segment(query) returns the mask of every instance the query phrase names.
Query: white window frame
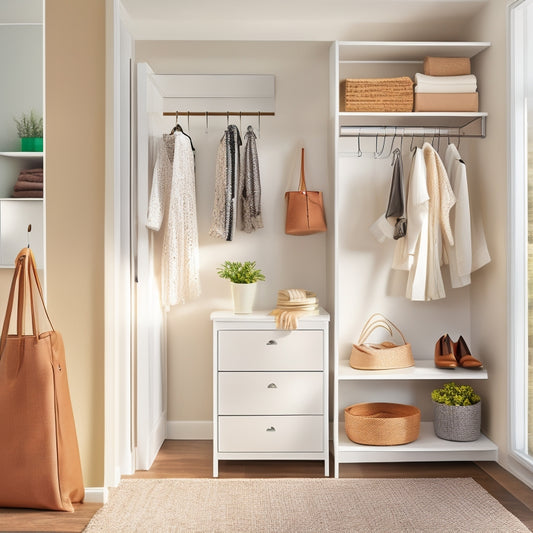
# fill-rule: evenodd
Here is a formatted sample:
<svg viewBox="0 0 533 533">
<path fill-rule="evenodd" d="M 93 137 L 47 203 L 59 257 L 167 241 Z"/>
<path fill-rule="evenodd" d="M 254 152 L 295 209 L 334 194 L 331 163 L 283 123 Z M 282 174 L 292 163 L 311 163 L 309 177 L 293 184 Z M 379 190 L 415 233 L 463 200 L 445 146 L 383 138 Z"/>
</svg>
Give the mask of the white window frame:
<svg viewBox="0 0 533 533">
<path fill-rule="evenodd" d="M 527 108 L 525 74 L 525 27 L 523 11 L 528 3 L 533 10 L 533 0 L 519 0 L 508 4 L 508 78 L 509 82 L 508 101 L 508 172 L 509 178 L 508 243 L 508 277 L 509 295 L 508 299 L 509 363 L 509 413 L 510 447 L 511 455 L 524 466 L 533 471 L 533 458 L 528 453 L 528 356 L 528 275 L 527 262 L 528 246 L 527 143 Z"/>
</svg>

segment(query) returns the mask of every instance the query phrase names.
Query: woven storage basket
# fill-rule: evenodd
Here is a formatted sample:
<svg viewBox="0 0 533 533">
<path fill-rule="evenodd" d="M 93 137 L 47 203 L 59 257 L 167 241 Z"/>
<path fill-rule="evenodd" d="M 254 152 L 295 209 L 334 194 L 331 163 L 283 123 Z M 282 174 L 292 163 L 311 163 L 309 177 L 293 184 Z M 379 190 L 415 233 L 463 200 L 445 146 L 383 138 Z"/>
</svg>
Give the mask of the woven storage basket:
<svg viewBox="0 0 533 533">
<path fill-rule="evenodd" d="M 344 80 L 341 84 L 341 100 L 344 101 L 345 111 L 354 112 L 411 112 L 413 109 L 413 81 L 408 77 L 401 77 L 397 78 L 350 79 Z"/>
<path fill-rule="evenodd" d="M 363 327 L 358 342 L 353 344 L 351 353 L 349 363 L 352 368 L 363 370 L 377 370 L 405 368 L 414 366 L 414 360 L 411 347 L 398 327 L 388 319 L 379 313 L 376 313 L 371 316 Z M 380 343 L 367 343 L 366 341 L 372 332 L 379 328 L 384 328 L 392 337 L 394 328 L 402 338 L 403 344 L 398 345 L 388 341 Z"/>
<path fill-rule="evenodd" d="M 405 444 L 415 440 L 419 437 L 420 423 L 420 410 L 415 406 L 391 403 L 360 403 L 345 407 L 345 430 L 349 439 L 359 444 L 385 446 Z"/>
</svg>

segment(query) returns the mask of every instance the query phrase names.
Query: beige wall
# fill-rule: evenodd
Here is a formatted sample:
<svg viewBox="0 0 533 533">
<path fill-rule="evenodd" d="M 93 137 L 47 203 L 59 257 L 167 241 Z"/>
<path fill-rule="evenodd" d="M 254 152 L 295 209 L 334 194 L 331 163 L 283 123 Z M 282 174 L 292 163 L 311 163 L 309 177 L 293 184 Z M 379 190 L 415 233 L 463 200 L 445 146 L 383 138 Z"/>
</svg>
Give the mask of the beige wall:
<svg viewBox="0 0 533 533">
<path fill-rule="evenodd" d="M 48 304 L 55 326 L 64 334 L 70 387 L 86 486 L 103 486 L 104 454 L 104 133 L 105 1 L 73 2 L 69 0 L 47 0 L 45 18 L 45 128 L 45 146 Z"/>
</svg>

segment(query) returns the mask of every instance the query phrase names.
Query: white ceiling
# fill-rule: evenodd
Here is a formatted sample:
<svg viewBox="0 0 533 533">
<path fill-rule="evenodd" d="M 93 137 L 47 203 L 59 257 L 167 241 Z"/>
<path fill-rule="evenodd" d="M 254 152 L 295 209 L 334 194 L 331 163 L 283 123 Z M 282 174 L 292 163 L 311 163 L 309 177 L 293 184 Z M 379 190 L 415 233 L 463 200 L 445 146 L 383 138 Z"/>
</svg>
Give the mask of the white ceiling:
<svg viewBox="0 0 533 533">
<path fill-rule="evenodd" d="M 149 0 L 121 0 L 124 20 L 135 39 L 146 40 L 322 40 L 431 40 L 460 38 L 460 33 L 468 22 L 490 0 Z"/>
</svg>

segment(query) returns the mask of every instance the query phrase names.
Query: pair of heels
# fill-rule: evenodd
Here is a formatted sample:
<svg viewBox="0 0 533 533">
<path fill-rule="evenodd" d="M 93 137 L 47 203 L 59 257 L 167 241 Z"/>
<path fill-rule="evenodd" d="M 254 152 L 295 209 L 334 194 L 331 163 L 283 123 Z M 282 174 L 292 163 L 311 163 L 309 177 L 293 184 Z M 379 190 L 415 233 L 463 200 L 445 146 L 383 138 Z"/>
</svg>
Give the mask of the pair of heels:
<svg viewBox="0 0 533 533">
<path fill-rule="evenodd" d="M 482 363 L 472 356 L 468 347 L 462 336 L 460 336 L 457 342 L 453 342 L 450 338 L 448 334 L 444 334 L 437 342 L 435 348 L 435 366 L 439 368 L 443 368 L 447 369 L 454 368 L 458 366 L 466 368 L 476 369 L 482 367 Z"/>
</svg>

